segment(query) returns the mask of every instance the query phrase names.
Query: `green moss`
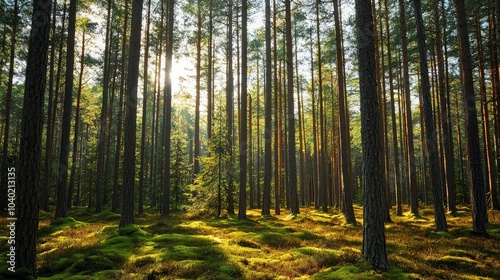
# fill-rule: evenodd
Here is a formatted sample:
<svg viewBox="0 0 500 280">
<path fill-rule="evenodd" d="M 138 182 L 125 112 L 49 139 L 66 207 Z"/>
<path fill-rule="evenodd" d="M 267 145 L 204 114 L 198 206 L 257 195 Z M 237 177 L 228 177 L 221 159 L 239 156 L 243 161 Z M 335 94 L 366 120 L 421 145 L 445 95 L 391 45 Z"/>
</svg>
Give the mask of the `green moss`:
<svg viewBox="0 0 500 280">
<path fill-rule="evenodd" d="M 73 217 L 68 217 L 64 218 L 58 218 L 52 221 L 52 222 L 49 226 L 43 227 L 39 229 L 39 236 L 43 236 L 55 233 L 65 228 L 77 228 L 85 226 L 87 223 L 75 220 Z"/>
<path fill-rule="evenodd" d="M 433 265 L 446 267 L 456 269 L 464 270 L 475 267 L 477 264 L 477 262 L 468 257 L 458 256 L 451 256 L 447 255 L 437 259 L 428 259 L 428 262 Z"/>
<path fill-rule="evenodd" d="M 260 248 L 261 246 L 257 243 L 254 242 L 250 240 L 245 240 L 241 239 L 236 241 L 236 244 L 243 247 L 252 248 Z"/>
<path fill-rule="evenodd" d="M 321 272 L 317 273 L 312 276 L 312 279 L 325 280 L 345 279 L 349 279 L 370 280 L 375 278 L 369 275 L 362 271 L 359 267 L 351 265 L 345 266 L 338 266 L 332 267 Z"/>
<path fill-rule="evenodd" d="M 154 264 L 156 261 L 156 259 L 152 257 L 148 256 L 147 257 L 143 257 L 139 258 L 134 261 L 134 266 L 138 268 L 144 267 L 145 266 L 149 264 Z"/>
<path fill-rule="evenodd" d="M 304 231 L 302 232 L 298 232 L 293 234 L 293 236 L 298 238 L 302 240 L 314 240 L 319 239 L 319 236 L 315 234 L 308 231 Z"/>
<path fill-rule="evenodd" d="M 105 270 L 113 269 L 115 265 L 108 257 L 101 255 L 96 255 L 92 256 L 87 256 L 83 259 L 80 260 L 73 265 L 70 271 L 75 274 L 80 273 L 90 275 L 97 272 Z"/>
<path fill-rule="evenodd" d="M 277 248 L 290 248 L 297 247 L 300 245 L 300 241 L 298 239 L 281 234 L 271 233 L 264 233 L 260 235 L 259 239 L 260 243 L 264 244 L 270 247 Z"/>
<path fill-rule="evenodd" d="M 209 246 L 213 244 L 213 242 L 211 239 L 191 236 L 187 235 L 175 234 L 165 234 L 156 236 L 152 240 L 156 243 L 156 247 L 162 247 L 179 245 L 190 246 Z"/>
<path fill-rule="evenodd" d="M 3 268 L 0 272 L 0 279 L 11 279 L 28 280 L 32 280 L 36 279 L 31 275 L 31 273 L 28 269 L 24 268 L 17 268 L 15 272 L 12 272 L 6 269 L 4 270 Z"/>
<path fill-rule="evenodd" d="M 452 256 L 461 257 L 468 257 L 466 258 L 474 259 L 475 257 L 474 255 L 470 253 L 463 250 L 454 249 L 450 249 L 449 251 L 448 249 L 448 255 Z"/>
<path fill-rule="evenodd" d="M 447 232 L 441 231 L 433 231 L 429 233 L 429 237 L 438 239 L 442 238 L 451 239 L 455 238 L 455 236 Z"/>
</svg>

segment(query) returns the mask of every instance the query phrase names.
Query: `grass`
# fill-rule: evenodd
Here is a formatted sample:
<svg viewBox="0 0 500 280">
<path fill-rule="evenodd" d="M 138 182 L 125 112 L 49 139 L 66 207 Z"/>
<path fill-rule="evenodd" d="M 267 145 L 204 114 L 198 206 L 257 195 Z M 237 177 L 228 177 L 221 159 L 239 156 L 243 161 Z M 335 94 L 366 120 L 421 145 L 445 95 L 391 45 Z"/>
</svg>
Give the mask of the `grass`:
<svg viewBox="0 0 500 280">
<path fill-rule="evenodd" d="M 149 208 L 145 214 L 135 216 L 137 224 L 118 229 L 119 215 L 108 211 L 96 215 L 85 208 L 75 208 L 70 210 L 71 217 L 52 221 L 49 214 L 41 215 L 38 250 L 38 270 L 40 279 L 500 279 L 500 224 L 498 212 L 491 215 L 487 238 L 471 234 L 471 220 L 470 209 L 463 207 L 459 209 L 460 215 L 447 216 L 449 232 L 439 232 L 434 230 L 432 207 L 423 207 L 419 217 L 408 213 L 400 217 L 392 216 L 394 222 L 386 225 L 387 252 L 391 267 L 387 272 L 376 271 L 361 260 L 362 230 L 362 207 L 355 206 L 355 212 L 359 225 L 346 224 L 343 215 L 334 210 L 326 213 L 310 208 L 302 208 L 300 215 L 290 216 L 286 214 L 262 217 L 258 210 L 247 210 L 248 221 L 240 221 L 234 216 L 203 220 L 190 214 L 176 213 L 167 218 L 161 217 Z M 0 218 L 0 261 L 5 264 L 7 221 Z"/>
</svg>

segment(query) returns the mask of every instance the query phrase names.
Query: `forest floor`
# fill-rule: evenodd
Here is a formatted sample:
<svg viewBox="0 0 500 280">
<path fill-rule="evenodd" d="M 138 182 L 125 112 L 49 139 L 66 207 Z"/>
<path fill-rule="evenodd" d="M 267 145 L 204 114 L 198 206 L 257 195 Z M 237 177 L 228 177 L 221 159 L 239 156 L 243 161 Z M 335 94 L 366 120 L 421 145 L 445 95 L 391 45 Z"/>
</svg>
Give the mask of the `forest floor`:
<svg viewBox="0 0 500 280">
<path fill-rule="evenodd" d="M 391 267 L 387 272 L 376 271 L 360 260 L 362 241 L 362 208 L 354 206 L 358 225 L 346 225 L 343 215 L 336 212 L 325 213 L 311 208 L 301 208 L 301 214 L 294 217 L 285 214 L 262 217 L 259 210 L 247 210 L 248 220 L 239 222 L 236 215 L 213 219 L 205 219 L 184 213 L 176 213 L 167 218 L 163 218 L 149 208 L 144 215 L 136 215 L 136 224 L 118 229 L 119 215 L 108 211 L 97 214 L 86 208 L 73 208 L 70 212 L 71 217 L 53 221 L 47 213 L 41 213 L 39 228 L 38 263 L 39 279 L 322 279 L 500 279 L 500 211 L 489 211 L 488 237 L 475 236 L 471 230 L 471 214 L 468 208 L 460 207 L 456 216 L 447 215 L 449 233 L 434 231 L 432 207 L 423 207 L 420 211 L 421 216 L 413 216 L 408 213 L 400 217 L 392 215 L 393 223 L 386 224 L 386 236 L 388 256 Z M 0 218 L 0 268 L 5 271 L 8 231 L 6 218 Z"/>
</svg>

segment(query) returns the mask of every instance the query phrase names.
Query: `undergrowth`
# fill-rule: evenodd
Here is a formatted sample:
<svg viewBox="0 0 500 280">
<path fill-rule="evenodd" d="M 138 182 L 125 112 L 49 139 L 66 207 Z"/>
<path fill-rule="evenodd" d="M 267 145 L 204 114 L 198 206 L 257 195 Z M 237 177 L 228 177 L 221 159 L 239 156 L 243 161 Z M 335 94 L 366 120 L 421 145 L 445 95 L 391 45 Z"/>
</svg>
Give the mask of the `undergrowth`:
<svg viewBox="0 0 500 280">
<path fill-rule="evenodd" d="M 362 207 L 354 207 L 358 225 L 346 225 L 343 215 L 334 210 L 326 213 L 310 208 L 301 208 L 301 214 L 291 217 L 286 214 L 262 217 L 258 210 L 247 210 L 247 221 L 238 221 L 236 216 L 231 215 L 220 218 L 205 219 L 185 213 L 176 213 L 166 218 L 158 216 L 155 209 L 147 209 L 145 214 L 138 215 L 136 219 L 137 224 L 118 229 L 119 215 L 108 211 L 96 214 L 83 208 L 72 208 L 69 218 L 52 220 L 49 214 L 41 216 L 38 247 L 38 267 L 39 279 L 500 279 L 500 224 L 498 211 L 491 216 L 488 228 L 489 237 L 480 237 L 470 234 L 470 210 L 464 207 L 459 209 L 460 215 L 447 215 L 449 232 L 435 232 L 431 207 L 424 207 L 418 216 L 408 214 L 398 217 L 392 215 L 393 223 L 386 225 L 387 250 L 391 268 L 385 272 L 374 270 L 361 259 L 362 231 Z M 6 252 L 6 220 L 2 219 L 0 233 L 1 251 Z M 5 264 L 5 253 L 1 253 L 0 260 Z"/>
</svg>

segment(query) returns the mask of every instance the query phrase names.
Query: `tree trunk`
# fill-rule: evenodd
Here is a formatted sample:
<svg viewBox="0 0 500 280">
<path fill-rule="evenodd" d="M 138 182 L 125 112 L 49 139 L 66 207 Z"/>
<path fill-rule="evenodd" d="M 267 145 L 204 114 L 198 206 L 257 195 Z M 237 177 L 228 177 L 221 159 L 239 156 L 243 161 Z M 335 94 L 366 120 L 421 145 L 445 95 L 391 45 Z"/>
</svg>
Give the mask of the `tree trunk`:
<svg viewBox="0 0 500 280">
<path fill-rule="evenodd" d="M 438 144 L 432 106 L 428 68 L 427 61 L 427 52 L 424 25 L 422 15 L 420 0 L 413 0 L 417 25 L 417 36 L 420 64 L 421 85 L 423 105 L 423 110 L 425 126 L 426 144 L 427 153 L 429 158 L 430 166 L 430 175 L 431 179 L 434 208 L 434 213 L 436 228 L 437 231 L 447 231 L 447 224 L 443 206 L 443 202 L 441 182 L 441 169 L 438 151 Z"/>
<path fill-rule="evenodd" d="M 384 224 L 384 219 L 382 205 L 383 185 L 381 185 L 382 177 L 381 146 L 379 133 L 380 119 L 379 115 L 380 111 L 376 86 L 375 52 L 372 13 L 370 0 L 355 0 L 356 15 L 357 39 L 361 101 L 362 148 L 363 150 L 363 184 L 364 188 L 363 201 L 363 215 L 364 219 L 363 228 L 363 241 L 362 252 L 363 258 L 377 269 L 386 270 L 390 267 L 387 258 L 385 241 Z"/>
<path fill-rule="evenodd" d="M 3 138 L 2 160 L 1 164 L 0 177 L 0 189 L 2 194 L 7 194 L 7 190 L 8 156 L 8 149 L 10 137 L 9 138 L 10 126 L 10 120 L 12 105 L 11 106 L 12 100 L 13 83 L 14 71 L 14 66 L 15 54 L 17 38 L 18 18 L 19 14 L 19 5 L 18 0 L 15 0 L 14 3 L 13 18 L 11 34 L 11 44 L 9 61 L 9 65 L 8 84 L 5 102 L 5 122 Z M 7 206 L 7 199 L 0 199 L 0 214 L 3 214 Z"/>
<path fill-rule="evenodd" d="M 459 46 L 459 53 L 460 59 L 463 94 L 463 103 L 465 115 L 465 126 L 466 144 L 467 166 L 472 203 L 472 208 L 473 230 L 481 234 L 487 234 L 486 229 L 486 225 L 488 221 L 486 201 L 486 194 L 484 180 L 481 163 L 481 155 L 479 141 L 479 131 L 477 121 L 477 114 L 475 98 L 473 75 L 472 70 L 473 70 L 468 32 L 465 4 L 463 0 L 455 0 L 458 27 L 457 31 Z"/>
<path fill-rule="evenodd" d="M 106 183 L 104 179 L 105 177 L 104 170 L 105 172 L 105 159 L 106 139 L 110 137 L 106 134 L 107 126 L 107 108 L 109 89 L 109 64 L 111 37 L 111 12 L 112 0 L 108 0 L 107 5 L 106 30 L 105 37 L 104 62 L 103 77 L 103 92 L 101 110 L 99 118 L 99 130 L 97 151 L 98 157 L 97 166 L 96 193 L 102 193 L 102 188 Z M 96 212 L 101 212 L 101 203 L 96 203 Z"/>
<path fill-rule="evenodd" d="M 453 141 L 451 134 L 451 126 L 449 102 L 449 96 L 446 90 L 446 81 L 444 65 L 444 60 L 442 36 L 438 5 L 440 1 L 435 0 L 433 5 L 434 9 L 434 21 L 436 25 L 436 49 L 438 72 L 438 85 L 439 99 L 441 106 L 441 112 L 442 142 L 444 153 L 444 158 L 445 158 L 443 167 L 445 174 L 445 182 L 447 194 L 447 205 L 448 209 L 452 214 L 456 213 L 456 197 L 454 168 Z"/>
<path fill-rule="evenodd" d="M 234 201 L 233 194 L 234 196 L 233 169 L 234 156 L 233 153 L 233 145 L 234 137 L 233 133 L 234 121 L 234 104 L 233 97 L 234 93 L 233 68 L 233 56 L 232 52 L 233 44 L 233 32 L 232 28 L 233 10 L 233 1 L 229 0 L 228 5 L 228 29 L 227 40 L 228 38 L 227 47 L 227 62 L 228 66 L 226 84 L 226 103 L 227 119 L 226 123 L 228 144 L 227 149 L 229 152 L 229 160 L 226 164 L 227 186 L 227 208 L 228 214 L 234 214 Z"/>
<path fill-rule="evenodd" d="M 294 84 L 293 55 L 293 50 L 292 29 L 290 0 L 285 0 L 285 10 L 286 32 L 286 45 L 287 67 L 287 102 L 288 140 L 288 189 L 290 214 L 295 215 L 300 213 L 299 209 L 297 191 L 297 180 L 295 132 L 294 98 L 293 93 Z"/>
<path fill-rule="evenodd" d="M 47 212 L 49 211 L 50 181 L 52 169 L 51 167 L 52 163 L 53 135 L 54 131 L 53 120 L 53 115 L 52 113 L 58 104 L 54 102 L 54 87 L 55 75 L 54 71 L 55 65 L 55 50 L 56 44 L 55 40 L 51 40 L 50 44 L 51 54 L 50 52 L 49 81 L 48 90 L 49 94 L 48 99 L 47 116 L 45 157 L 44 178 L 41 189 L 42 191 L 40 205 L 41 209 Z M 51 34 L 56 34 L 56 17 L 57 5 L 53 4 Z"/>
<path fill-rule="evenodd" d="M 320 25 L 319 4 L 320 0 L 317 0 L 315 5 L 316 11 L 316 28 L 317 44 L 318 66 L 318 92 L 319 114 L 320 123 L 319 134 L 318 154 L 319 158 L 318 162 L 319 176 L 319 189 L 320 201 L 317 202 L 321 205 L 322 211 L 326 212 L 328 211 L 327 198 L 326 159 L 327 154 L 326 139 L 325 112 L 324 108 L 323 87 L 322 60 L 321 42 L 320 33 Z"/>
<path fill-rule="evenodd" d="M 168 0 L 167 22 L 166 51 L 165 83 L 164 110 L 164 149 L 163 188 L 162 216 L 168 216 L 170 212 L 170 189 L 171 185 L 170 178 L 170 169 L 171 133 L 171 122 L 172 100 L 172 82 L 170 77 L 172 68 L 172 63 L 174 39 L 173 35 L 174 21 L 175 16 L 174 11 L 175 0 Z"/>
<path fill-rule="evenodd" d="M 403 61 L 403 76 L 404 86 L 405 108 L 405 119 L 407 134 L 406 140 L 407 150 L 406 158 L 407 160 L 407 170 L 409 182 L 410 198 L 410 210 L 413 215 L 418 215 L 418 195 L 416 173 L 416 165 L 414 153 L 413 132 L 413 128 L 411 108 L 410 83 L 409 78 L 409 59 L 407 37 L 404 2 L 403 0 L 399 0 L 399 7 L 401 40 Z"/>
<path fill-rule="evenodd" d="M 138 213 L 141 214 L 143 213 L 144 203 L 144 189 L 145 171 L 147 163 L 145 157 L 146 134 L 147 118 L 147 100 L 149 95 L 148 92 L 148 74 L 149 48 L 150 38 L 149 34 L 150 28 L 151 4 L 151 0 L 148 0 L 147 16 L 146 21 L 146 28 L 145 32 L 146 36 L 145 40 L 144 53 L 144 69 L 143 74 L 144 78 L 143 87 L 142 129 L 141 136 L 140 159 L 139 183 L 138 188 L 139 197 L 138 206 Z"/>
<path fill-rule="evenodd" d="M 213 64 L 213 1 L 209 0 L 209 17 L 208 30 L 209 34 L 208 43 L 208 48 L 207 53 L 208 51 L 207 75 L 207 139 L 210 140 L 212 135 L 212 129 L 213 105 L 212 107 L 213 99 L 213 70 L 212 72 Z"/>
<path fill-rule="evenodd" d="M 69 184 L 68 194 L 67 199 L 67 205 L 68 209 L 71 208 L 72 200 L 74 189 L 75 178 L 76 172 L 77 158 L 78 138 L 80 122 L 80 105 L 82 88 L 83 80 L 83 74 L 85 63 L 85 37 L 86 31 L 84 26 L 82 38 L 82 45 L 80 61 L 80 70 L 78 83 L 77 98 L 77 102 L 75 110 L 74 134 L 73 143 L 72 157 L 71 174 Z"/>
<path fill-rule="evenodd" d="M 239 165 L 240 169 L 239 174 L 240 179 L 239 196 L 239 205 L 238 220 L 246 220 L 246 197 L 247 165 L 247 155 L 248 151 L 247 140 L 247 119 L 247 97 L 248 93 L 247 86 L 247 75 L 248 65 L 247 67 L 248 57 L 247 53 L 248 47 L 247 18 L 248 4 L 247 0 L 242 0 L 242 44 L 241 42 L 242 49 L 242 59 L 241 76 L 242 80 L 241 89 L 241 109 L 240 124 L 239 151 L 240 156 L 239 159 Z"/>
<path fill-rule="evenodd" d="M 36 252 L 39 204 L 38 197 L 38 187 L 40 171 L 41 146 L 42 140 L 44 95 L 46 87 L 47 56 L 49 43 L 51 4 L 52 0 L 35 0 L 33 4 L 33 11 L 26 69 L 24 99 L 22 117 L 20 151 L 20 169 L 15 175 L 16 179 L 17 205 L 22 207 L 15 209 L 17 215 L 16 225 L 16 244 L 15 248 L 16 260 L 16 270 L 26 267 L 33 277 L 37 278 L 36 263 Z M 15 215 L 8 213 L 10 219 Z M 47 20 L 40 23 L 40 18 Z"/>
<path fill-rule="evenodd" d="M 57 184 L 57 193 L 55 218 L 63 218 L 67 216 L 68 174 L 69 165 L 68 161 L 70 145 L 69 141 L 71 122 L 71 118 L 73 87 L 74 77 L 73 73 L 74 67 L 74 58 L 76 19 L 76 0 L 71 0 L 69 8 L 68 35 L 67 41 L 66 64 L 66 72 L 65 91 L 62 123 L 61 126 L 61 136 Z"/>
<path fill-rule="evenodd" d="M 500 80 L 498 64 L 499 63 L 497 47 L 500 46 L 500 16 L 498 15 L 500 11 L 500 1 L 495 1 L 495 10 L 492 10 L 488 17 L 489 24 L 488 33 L 490 39 L 493 43 L 490 48 L 490 52 L 491 62 L 490 66 L 491 86 L 491 96 L 493 100 L 493 121 L 494 125 L 493 150 L 496 151 L 500 148 L 500 112 L 498 104 L 498 97 L 500 89 Z M 491 191 L 491 207 L 495 210 L 500 210 L 500 205 L 498 184 L 495 184 Z M 496 168 L 494 172 L 497 172 L 495 182 L 497 181 L 500 168 L 500 157 L 496 156 L 493 164 Z M 499 33 L 495 34 L 495 25 Z M 498 34 L 498 36 L 494 36 Z"/>
<path fill-rule="evenodd" d="M 387 54 L 388 60 L 388 68 L 389 84 L 391 111 L 392 133 L 393 151 L 394 169 L 393 169 L 395 177 L 394 180 L 394 187 L 396 199 L 396 216 L 402 216 L 402 197 L 399 156 L 398 139 L 396 119 L 395 100 L 394 96 L 395 94 L 392 66 L 391 43 L 390 37 L 389 18 L 388 1 L 384 0 L 384 6 L 386 11 L 387 11 L 385 23 L 386 35 Z M 399 106 L 401 104 L 401 100 L 399 98 L 398 102 Z"/>
<path fill-rule="evenodd" d="M 342 65 L 343 59 L 341 44 L 341 33 L 339 15 L 340 14 L 337 0 L 334 0 L 334 12 L 336 35 L 336 48 L 337 66 L 338 94 L 339 98 L 340 130 L 340 138 L 341 136 L 340 146 L 342 162 L 343 195 L 343 205 L 345 218 L 347 223 L 352 224 L 356 223 L 352 202 L 352 196 L 351 192 L 352 184 L 349 172 L 349 165 L 348 152 L 349 148 L 348 141 L 350 141 L 349 132 L 349 128 L 347 124 L 347 107 L 344 90 L 344 74 Z"/>
<path fill-rule="evenodd" d="M 124 151 L 123 182 L 122 207 L 120 225 L 122 227 L 134 223 L 134 200 L 135 172 L 136 132 L 137 106 L 137 98 L 141 41 L 142 14 L 143 0 L 134 0 L 132 6 L 132 16 L 128 63 L 127 84 L 127 90 L 125 106 L 126 107 L 125 126 L 125 132 Z"/>
<path fill-rule="evenodd" d="M 119 187 L 118 180 L 121 157 L 120 155 L 122 139 L 123 119 L 123 104 L 125 85 L 125 73 L 127 69 L 126 64 L 126 47 L 127 43 L 126 37 L 128 26 L 129 1 L 125 0 L 125 6 L 124 23 L 122 37 L 122 42 L 121 51 L 122 53 L 121 62 L 120 95 L 118 107 L 120 108 L 118 113 L 117 136 L 115 153 L 114 174 L 113 179 L 112 202 L 111 210 L 116 211 L 119 206 Z M 103 193 L 96 193 L 96 211 L 102 207 L 97 204 L 102 204 L 102 200 Z"/>
<path fill-rule="evenodd" d="M 262 211 L 262 215 L 270 215 L 271 198 L 270 194 L 272 175 L 272 105 L 272 67 L 271 40 L 270 19 L 271 15 L 270 8 L 270 0 L 265 0 L 265 43 L 266 47 L 265 56 L 265 113 L 264 150 L 264 179 L 263 190 Z"/>
<path fill-rule="evenodd" d="M 200 171 L 200 158 L 201 154 L 200 139 L 200 105 L 201 83 L 201 48 L 202 32 L 202 28 L 201 5 L 200 0 L 197 0 L 197 14 L 196 53 L 196 82 L 195 89 L 196 93 L 195 100 L 195 123 L 194 144 L 193 183 L 195 178 Z"/>
</svg>

